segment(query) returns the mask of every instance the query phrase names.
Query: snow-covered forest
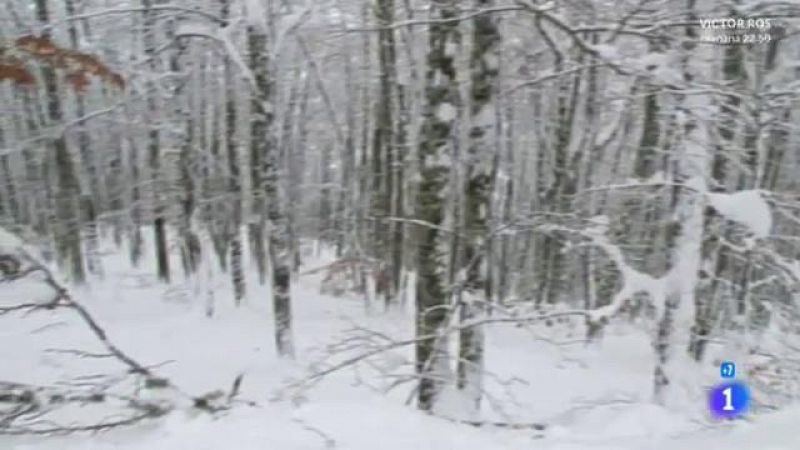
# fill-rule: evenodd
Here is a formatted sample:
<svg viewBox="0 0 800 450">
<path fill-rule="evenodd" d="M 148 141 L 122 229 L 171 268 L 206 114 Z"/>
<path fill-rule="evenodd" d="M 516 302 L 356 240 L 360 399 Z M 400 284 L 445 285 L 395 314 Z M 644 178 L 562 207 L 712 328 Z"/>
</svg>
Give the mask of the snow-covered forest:
<svg viewBox="0 0 800 450">
<path fill-rule="evenodd" d="M 727 450 L 800 448 L 800 149 L 800 0 L 5 0 L 0 9 L 0 449 L 357 449 Z M 719 383 L 721 362 L 732 360 L 753 394 L 749 412 L 736 420 L 718 420 L 708 412 L 708 391 Z"/>
</svg>

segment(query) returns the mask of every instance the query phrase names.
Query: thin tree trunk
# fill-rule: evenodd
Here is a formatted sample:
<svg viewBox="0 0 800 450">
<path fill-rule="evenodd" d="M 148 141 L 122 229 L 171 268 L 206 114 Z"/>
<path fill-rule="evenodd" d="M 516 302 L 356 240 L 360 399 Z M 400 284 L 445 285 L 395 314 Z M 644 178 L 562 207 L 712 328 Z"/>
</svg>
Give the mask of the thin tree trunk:
<svg viewBox="0 0 800 450">
<path fill-rule="evenodd" d="M 224 89 L 225 101 L 224 112 L 225 134 L 225 144 L 227 152 L 228 172 L 228 179 L 227 188 L 232 204 L 232 216 L 228 218 L 230 225 L 230 257 L 231 279 L 233 287 L 235 304 L 239 305 L 246 296 L 246 282 L 243 265 L 242 255 L 243 251 L 242 234 L 243 213 L 242 200 L 242 173 L 239 160 L 240 156 L 239 143 L 237 136 L 237 122 L 236 83 L 233 70 L 233 64 L 230 57 L 226 57 L 224 64 Z M 227 25 L 230 15 L 231 0 L 222 1 L 221 16 Z"/>
<path fill-rule="evenodd" d="M 162 198 L 164 190 L 162 186 L 161 161 L 160 153 L 161 149 L 160 134 L 155 116 L 159 115 L 154 82 L 150 82 L 147 95 L 147 105 L 149 117 L 148 123 L 149 127 L 147 140 L 148 158 L 152 195 L 153 227 L 157 274 L 160 281 L 168 283 L 170 279 L 170 273 L 166 225 L 166 219 L 164 214 L 165 206 Z M 149 68 L 154 71 L 157 69 L 155 12 L 152 8 L 152 0 L 142 0 L 145 56 L 150 61 Z"/>
</svg>

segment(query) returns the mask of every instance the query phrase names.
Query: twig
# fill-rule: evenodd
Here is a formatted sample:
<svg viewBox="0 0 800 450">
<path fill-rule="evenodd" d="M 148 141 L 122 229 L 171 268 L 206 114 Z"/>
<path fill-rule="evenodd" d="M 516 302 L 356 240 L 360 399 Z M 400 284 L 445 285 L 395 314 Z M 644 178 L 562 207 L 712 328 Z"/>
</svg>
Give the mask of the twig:
<svg viewBox="0 0 800 450">
<path fill-rule="evenodd" d="M 154 374 L 147 368 L 130 357 L 109 340 L 105 331 L 97 322 L 84 306 L 74 300 L 68 290 L 56 280 L 51 271 L 42 264 L 37 261 L 32 255 L 23 249 L 18 249 L 21 253 L 30 264 L 32 268 L 29 272 L 40 271 L 44 276 L 43 282 L 53 289 L 55 296 L 51 302 L 37 305 L 37 307 L 50 307 L 61 306 L 70 308 L 76 311 L 90 329 L 106 348 L 110 353 L 130 368 L 132 373 L 140 374 L 149 377 L 154 377 Z M 25 307 L 30 308 L 30 303 Z"/>
<path fill-rule="evenodd" d="M 366 359 L 391 350 L 415 344 L 422 341 L 441 338 L 443 334 L 435 334 L 423 335 L 408 339 L 393 341 L 382 345 L 378 345 L 369 350 L 348 358 L 324 369 L 318 371 L 305 378 L 289 384 L 285 389 L 301 390 L 316 383 L 326 376 L 352 366 Z M 444 334 L 450 334 L 474 327 L 495 323 L 528 323 L 572 316 L 590 317 L 591 312 L 583 310 L 572 310 L 552 313 L 518 317 L 485 317 L 470 321 L 466 321 L 446 328 Z"/>
<path fill-rule="evenodd" d="M 82 432 L 98 432 L 107 430 L 113 428 L 132 425 L 143 421 L 147 419 L 152 419 L 160 417 L 167 413 L 167 410 L 153 406 L 142 413 L 121 419 L 105 421 L 96 424 L 88 425 L 53 426 L 44 428 L 28 427 L 12 427 L 4 428 L 0 427 L 0 435 L 63 435 Z"/>
<path fill-rule="evenodd" d="M 109 353 L 93 353 L 76 349 L 46 349 L 45 352 L 48 353 L 64 354 L 77 356 L 80 358 L 94 358 L 98 359 L 114 357 L 114 355 Z"/>
<path fill-rule="evenodd" d="M 475 427 L 495 427 L 518 430 L 530 429 L 538 431 L 542 431 L 546 429 L 548 425 L 541 423 L 523 423 L 501 422 L 470 420 L 457 419 L 443 416 L 436 415 L 436 417 L 455 423 L 469 425 Z"/>
<path fill-rule="evenodd" d="M 336 448 L 336 441 L 331 437 L 320 429 L 308 424 L 308 423 L 296 417 L 293 421 L 304 429 L 311 432 L 316 435 L 323 439 L 326 448 Z"/>
</svg>

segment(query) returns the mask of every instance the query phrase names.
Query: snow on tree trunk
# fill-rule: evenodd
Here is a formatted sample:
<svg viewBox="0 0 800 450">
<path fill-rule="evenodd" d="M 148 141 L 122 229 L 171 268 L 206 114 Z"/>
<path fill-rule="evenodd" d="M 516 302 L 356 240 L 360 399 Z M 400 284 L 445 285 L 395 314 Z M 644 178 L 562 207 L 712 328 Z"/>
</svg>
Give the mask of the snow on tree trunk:
<svg viewBox="0 0 800 450">
<path fill-rule="evenodd" d="M 396 111 L 397 121 L 392 150 L 391 181 L 391 196 L 390 200 L 391 206 L 390 214 L 394 217 L 405 217 L 407 213 L 405 205 L 406 197 L 405 168 L 409 159 L 408 125 L 410 120 L 410 114 L 405 86 L 396 82 L 397 107 Z M 400 221 L 392 221 L 390 225 L 390 248 L 391 262 L 388 269 L 390 273 L 388 298 L 401 302 L 401 286 L 403 274 L 406 242 L 405 225 Z"/>
<path fill-rule="evenodd" d="M 243 217 L 242 186 L 242 173 L 240 161 L 240 149 L 237 137 L 237 119 L 236 84 L 234 76 L 234 64 L 228 55 L 224 61 L 223 73 L 224 91 L 225 100 L 224 109 L 225 148 L 227 152 L 228 174 L 227 190 L 232 200 L 232 212 L 231 217 L 223 219 L 229 223 L 227 228 L 230 235 L 230 258 L 231 282 L 233 287 L 235 304 L 239 305 L 246 296 L 246 281 L 243 264 L 243 253 L 242 230 Z M 220 14 L 224 21 L 225 26 L 229 24 L 230 11 L 232 0 L 222 1 Z"/>
<path fill-rule="evenodd" d="M 571 155 L 571 147 L 581 81 L 581 72 L 575 75 L 556 78 L 555 121 L 549 141 L 553 144 L 544 144 L 552 149 L 552 166 L 545 168 L 545 153 L 540 150 L 536 182 L 542 184 L 537 193 L 544 201 L 544 207 L 557 214 L 571 213 L 572 209 L 571 196 L 575 193 L 577 176 L 573 161 L 581 161 L 580 155 Z M 561 300 L 565 289 L 566 273 L 566 265 L 564 253 L 564 238 L 557 234 L 547 234 L 542 237 L 541 253 L 537 259 L 541 275 L 537 295 L 537 304 L 554 304 Z M 564 70 L 563 56 L 551 36 L 542 25 L 540 19 L 536 18 L 538 30 L 553 54 L 555 70 L 560 71 Z M 544 185 L 544 179 L 552 179 L 548 186 Z M 579 62 L 583 55 L 582 51 L 578 55 Z M 549 176 L 545 177 L 545 171 L 550 172 Z M 553 120 L 550 116 L 545 120 Z"/>
<path fill-rule="evenodd" d="M 417 245 L 416 334 L 421 337 L 416 345 L 416 369 L 419 379 L 417 394 L 418 407 L 429 412 L 435 406 L 443 385 L 442 370 L 449 364 L 443 330 L 449 316 L 448 293 L 445 287 L 448 261 L 446 251 L 447 237 L 439 229 L 444 223 L 446 191 L 450 175 L 454 125 L 460 101 L 456 75 L 456 59 L 461 39 L 457 22 L 445 20 L 456 16 L 459 12 L 454 2 L 447 0 L 432 1 L 431 16 L 435 19 L 446 19 L 430 25 L 425 107 L 420 139 L 419 158 L 420 175 L 417 198 L 416 218 L 426 224 L 418 226 Z"/>
<path fill-rule="evenodd" d="M 468 142 L 464 218 L 466 237 L 464 255 L 466 280 L 460 318 L 464 322 L 468 322 L 482 315 L 489 300 L 487 257 L 489 251 L 486 247 L 489 231 L 489 213 L 491 209 L 492 185 L 492 163 L 495 152 L 494 141 L 495 110 L 493 104 L 499 57 L 497 50 L 500 43 L 500 36 L 495 17 L 483 15 L 473 19 L 473 26 L 470 61 L 469 138 Z M 463 328 L 460 333 L 457 387 L 465 393 L 472 415 L 479 411 L 483 388 L 482 383 L 484 360 L 484 331 L 482 325 Z M 493 2 L 489 0 L 475 0 L 475 7 L 479 9 L 492 6 Z"/>
<path fill-rule="evenodd" d="M 55 204 L 55 238 L 59 259 L 65 263 L 72 282 L 80 284 L 85 281 L 85 275 L 80 232 L 79 201 L 80 188 L 75 166 L 66 139 L 62 133 L 52 139 L 54 154 L 56 187 Z M 61 126 L 64 116 L 58 86 L 57 75 L 54 68 L 48 65 L 42 65 L 42 76 L 44 80 L 47 109 L 47 120 L 51 126 Z M 38 20 L 43 29 L 49 30 L 49 23 L 50 19 L 47 0 L 37 0 L 35 4 L 36 14 Z M 45 31 L 43 37 L 49 38 L 49 31 Z"/>
<path fill-rule="evenodd" d="M 684 339 L 688 342 L 688 326 L 694 320 L 696 307 L 695 290 L 702 263 L 702 246 L 705 224 L 706 194 L 708 190 L 706 179 L 710 173 L 709 154 L 709 130 L 704 120 L 700 120 L 710 109 L 709 97 L 705 95 L 693 95 L 685 96 L 677 94 L 677 122 L 683 138 L 679 140 L 672 156 L 672 175 L 674 183 L 672 201 L 674 216 L 672 228 L 676 234 L 674 247 L 670 249 L 671 269 L 665 278 L 664 304 L 662 308 L 654 343 L 656 362 L 654 374 L 654 397 L 660 403 L 665 403 L 669 397 L 672 367 L 685 353 L 675 351 L 676 344 Z M 689 49 L 683 57 L 684 82 L 691 84 L 697 76 L 690 64 Z M 688 10 L 693 16 L 694 0 L 688 0 Z M 692 38 L 697 31 L 687 26 L 687 35 Z M 696 52 L 701 58 L 706 52 Z"/>
<path fill-rule="evenodd" d="M 85 248 L 86 264 L 88 272 L 101 279 L 104 275 L 102 264 L 99 257 L 99 246 L 98 223 L 95 204 L 90 195 L 83 195 L 81 198 L 81 210 L 84 218 L 85 226 Z"/>
<path fill-rule="evenodd" d="M 85 251 L 86 267 L 89 273 L 102 278 L 103 274 L 101 263 L 98 256 L 99 247 L 98 226 L 96 213 L 101 195 L 99 177 L 90 136 L 84 126 L 77 131 L 77 137 L 80 159 L 86 181 L 84 182 L 82 191 L 86 192 L 81 196 L 81 210 L 83 214 Z M 83 91 L 76 91 L 75 96 L 75 114 L 79 119 L 86 115 L 86 99 Z M 73 50 L 79 51 L 79 35 L 76 21 L 70 21 L 68 28 L 71 46 Z M 64 3 L 66 15 L 71 16 L 76 15 L 75 0 L 66 0 Z"/>
<path fill-rule="evenodd" d="M 159 280 L 166 282 L 170 282 L 170 272 L 165 212 L 161 168 L 161 138 L 156 118 L 160 115 L 155 82 L 151 80 L 148 84 L 147 100 L 148 118 L 147 149 L 148 163 L 150 172 L 153 227 L 157 273 Z M 153 9 L 153 0 L 142 0 L 144 53 L 149 63 L 149 68 L 155 72 L 157 68 L 156 47 L 156 13 Z"/>
<path fill-rule="evenodd" d="M 381 28 L 378 34 L 378 69 L 379 73 L 377 109 L 374 125 L 371 168 L 372 186 L 370 212 L 374 217 L 372 251 L 374 257 L 379 258 L 388 269 L 387 273 L 394 277 L 395 255 L 398 251 L 394 239 L 397 222 L 387 222 L 386 218 L 397 211 L 397 198 L 394 191 L 396 187 L 395 179 L 398 165 L 398 152 L 395 128 L 396 98 L 394 94 L 397 82 L 395 31 L 392 27 L 394 20 L 394 0 L 378 0 L 375 9 L 377 22 Z M 388 289 L 377 294 L 382 294 L 387 308 L 394 301 L 396 280 L 392 279 L 388 284 Z"/>
<path fill-rule="evenodd" d="M 0 206 L 0 211 L 4 218 L 17 221 L 22 221 L 17 193 L 16 181 L 12 174 L 9 155 L 2 155 L 0 158 L 0 176 L 4 181 L 0 186 L 0 190 L 3 200 Z M 4 148 L 6 144 L 4 129 L 0 126 L 0 148 Z M 0 224 L 0 226 L 5 226 L 8 224 Z"/>
<path fill-rule="evenodd" d="M 690 355 L 697 361 L 702 361 L 713 325 L 716 311 L 727 306 L 727 280 L 736 279 L 735 253 L 722 242 L 731 242 L 733 237 L 732 226 L 721 220 L 718 212 L 712 208 L 706 209 L 705 226 L 706 231 L 703 246 L 704 252 L 703 257 L 712 268 L 710 276 L 698 281 L 695 303 L 695 317 L 688 349 Z M 719 107 L 719 116 L 717 130 L 720 138 L 718 145 L 713 146 L 714 151 L 710 169 L 711 174 L 712 189 L 724 191 L 728 184 L 730 155 L 738 152 L 739 138 L 737 122 L 742 121 L 740 109 L 741 98 L 737 96 L 726 96 Z M 746 86 L 747 75 L 744 63 L 744 47 L 736 45 L 726 46 L 723 52 L 723 78 L 727 84 L 743 90 Z M 748 137 L 743 140 L 752 147 L 752 140 Z"/>
<path fill-rule="evenodd" d="M 250 125 L 249 156 L 250 181 L 251 187 L 250 203 L 251 209 L 248 223 L 248 235 L 252 258 L 256 264 L 259 282 L 262 286 L 266 282 L 267 256 L 264 233 L 265 209 L 265 194 L 264 190 L 265 176 L 264 171 L 265 163 L 265 146 L 267 146 L 268 119 L 260 117 L 268 114 L 271 122 L 272 111 L 265 111 L 261 96 L 266 95 L 257 90 L 251 94 L 250 108 L 252 117 Z M 250 54 L 250 71 L 254 68 L 260 68 L 262 77 L 266 76 L 268 58 L 263 54 L 267 50 L 260 47 L 266 47 L 266 34 L 257 35 L 248 28 L 248 50 Z M 256 80 L 256 84 L 269 86 L 268 79 Z"/>
<path fill-rule="evenodd" d="M 275 342 L 278 354 L 285 357 L 293 357 L 294 353 L 291 320 L 291 288 L 292 259 L 289 230 L 289 222 L 285 202 L 285 193 L 282 185 L 280 153 L 275 141 L 273 109 L 273 83 L 271 79 L 266 20 L 259 8 L 249 10 L 250 22 L 247 28 L 247 35 L 250 54 L 250 69 L 254 76 L 255 84 L 253 88 L 251 106 L 251 154 L 259 164 L 251 168 L 256 176 L 253 187 L 266 204 L 266 218 L 269 224 L 268 236 L 269 242 L 268 254 L 271 276 Z M 263 223 L 264 217 L 256 217 L 257 224 Z M 267 255 L 256 254 L 256 259 Z M 257 214 L 263 211 L 260 205 Z M 250 1 L 248 7 L 255 2 Z"/>
</svg>

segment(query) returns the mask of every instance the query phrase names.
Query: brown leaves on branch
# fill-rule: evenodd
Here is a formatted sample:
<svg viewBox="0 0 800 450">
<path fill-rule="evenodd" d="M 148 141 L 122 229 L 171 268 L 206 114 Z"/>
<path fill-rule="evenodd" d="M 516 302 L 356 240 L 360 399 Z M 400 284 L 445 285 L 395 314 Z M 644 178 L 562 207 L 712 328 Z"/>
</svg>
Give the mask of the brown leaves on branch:
<svg viewBox="0 0 800 450">
<path fill-rule="evenodd" d="M 25 86 L 29 86 L 35 84 L 35 78 L 25 66 L 16 58 L 4 58 L 0 60 L 0 82 L 6 80 L 10 80 L 12 83 Z"/>
<path fill-rule="evenodd" d="M 125 82 L 122 76 L 112 70 L 98 58 L 93 55 L 59 47 L 47 36 L 26 35 L 11 42 L 0 41 L 0 82 L 7 80 L 14 84 L 22 86 L 32 86 L 36 84 L 36 78 L 31 65 L 49 67 L 64 73 L 64 81 L 77 91 L 85 91 L 91 82 L 91 77 L 99 78 L 103 82 L 124 90 Z"/>
</svg>

